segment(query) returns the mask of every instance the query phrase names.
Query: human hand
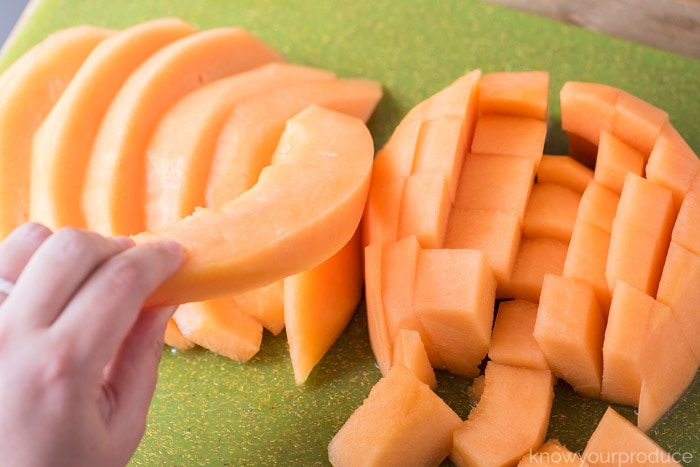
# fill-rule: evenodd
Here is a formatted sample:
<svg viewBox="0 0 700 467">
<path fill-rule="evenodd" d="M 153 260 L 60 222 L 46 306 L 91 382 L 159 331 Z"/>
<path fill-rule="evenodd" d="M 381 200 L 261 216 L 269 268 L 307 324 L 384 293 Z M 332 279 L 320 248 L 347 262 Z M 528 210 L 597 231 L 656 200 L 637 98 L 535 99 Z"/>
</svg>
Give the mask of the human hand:
<svg viewBox="0 0 700 467">
<path fill-rule="evenodd" d="M 165 242 L 136 246 L 127 238 L 105 238 L 93 233 L 65 228 L 54 233 L 36 224 L 25 224 L 13 232 L 0 246 L 0 276 L 15 284 L 8 296 L 0 291 L 0 464 L 16 466 L 92 466 L 125 465 L 136 450 L 144 433 L 147 414 L 155 389 L 166 324 L 175 308 L 169 307 L 142 311 L 143 302 L 159 284 L 178 269 L 184 257 L 183 249 L 175 243 Z"/>
</svg>

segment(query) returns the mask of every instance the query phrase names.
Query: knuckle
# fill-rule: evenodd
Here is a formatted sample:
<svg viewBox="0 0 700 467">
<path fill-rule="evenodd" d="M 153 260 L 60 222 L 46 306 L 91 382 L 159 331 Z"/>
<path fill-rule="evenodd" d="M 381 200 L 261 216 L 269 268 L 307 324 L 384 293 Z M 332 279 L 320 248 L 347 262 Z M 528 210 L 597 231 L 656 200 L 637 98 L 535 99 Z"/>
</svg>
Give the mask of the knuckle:
<svg viewBox="0 0 700 467">
<path fill-rule="evenodd" d="M 54 233 L 51 239 L 53 247 L 57 249 L 59 254 L 64 257 L 81 257 L 86 255 L 91 249 L 91 236 L 86 232 L 73 228 L 63 228 Z"/>
<path fill-rule="evenodd" d="M 110 262 L 108 273 L 111 283 L 111 287 L 116 293 L 123 294 L 142 293 L 146 285 L 143 269 L 140 264 L 128 256 L 122 255 L 113 258 Z"/>
</svg>

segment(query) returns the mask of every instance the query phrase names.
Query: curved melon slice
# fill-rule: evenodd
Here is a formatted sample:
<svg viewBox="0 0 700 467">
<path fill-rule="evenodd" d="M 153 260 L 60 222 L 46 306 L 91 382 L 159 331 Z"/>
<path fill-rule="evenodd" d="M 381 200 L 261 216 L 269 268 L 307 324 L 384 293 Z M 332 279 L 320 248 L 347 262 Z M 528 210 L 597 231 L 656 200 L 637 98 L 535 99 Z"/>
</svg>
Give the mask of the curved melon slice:
<svg viewBox="0 0 700 467">
<path fill-rule="evenodd" d="M 99 128 L 88 163 L 82 202 L 88 228 L 108 235 L 137 233 L 144 230 L 145 150 L 149 139 L 157 123 L 167 109 L 185 94 L 213 80 L 282 59 L 280 54 L 241 28 L 216 28 L 193 34 L 167 45 L 153 55 L 131 74 L 110 105 Z"/>
<path fill-rule="evenodd" d="M 149 305 L 185 303 L 244 292 L 316 266 L 337 252 L 349 241 L 359 224 L 367 194 L 374 151 L 372 136 L 364 123 L 359 119 L 312 105 L 289 120 L 271 164 L 263 170 L 256 185 L 218 210 L 202 208 L 190 216 L 153 233 L 145 232 L 133 237 L 138 243 L 167 238 L 180 242 L 186 249 L 189 255 L 182 268 L 165 282 L 148 300 Z M 333 137 L 319 138 L 319 134 Z"/>
<path fill-rule="evenodd" d="M 86 58 L 96 45 L 111 34 L 111 30 L 89 26 L 78 26 L 53 33 L 17 60 L 4 72 L 0 89 L 0 238 L 4 238 L 16 227 L 29 219 L 29 192 L 32 137 Z"/>
<path fill-rule="evenodd" d="M 236 105 L 253 94 L 258 95 L 301 82 L 316 80 L 330 80 L 336 77 L 332 72 L 305 66 L 274 62 L 255 69 L 218 80 L 190 93 L 182 98 L 166 113 L 158 124 L 146 151 L 146 196 L 145 201 L 146 229 L 152 230 L 191 214 L 196 206 L 205 206 L 205 188 L 209 174 L 218 136 L 226 120 Z"/>
<path fill-rule="evenodd" d="M 377 82 L 363 79 L 337 79 L 303 83 L 281 87 L 271 92 L 253 96 L 236 106 L 224 126 L 218 140 L 206 193 L 206 205 L 213 208 L 218 208 L 254 185 L 262 169 L 269 164 L 277 142 L 284 129 L 285 122 L 309 105 L 315 104 L 359 118 L 367 122 L 382 95 L 381 85 Z"/>
<path fill-rule="evenodd" d="M 81 197 L 85 170 L 95 137 L 103 117 L 112 100 L 130 74 L 153 53 L 171 42 L 196 31 L 194 27 L 178 19 L 172 18 L 162 18 L 142 23 L 120 32 L 105 40 L 89 56 L 34 136 L 30 191 L 30 216 L 32 220 L 43 223 L 54 229 L 64 226 L 84 227 L 85 222 L 81 206 Z"/>
</svg>

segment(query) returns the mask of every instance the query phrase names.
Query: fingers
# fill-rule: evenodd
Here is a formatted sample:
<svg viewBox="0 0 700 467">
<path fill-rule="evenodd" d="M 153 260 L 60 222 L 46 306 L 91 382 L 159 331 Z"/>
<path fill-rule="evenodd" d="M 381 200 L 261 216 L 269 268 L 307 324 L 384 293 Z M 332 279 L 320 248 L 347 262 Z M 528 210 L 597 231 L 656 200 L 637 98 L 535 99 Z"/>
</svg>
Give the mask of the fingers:
<svg viewBox="0 0 700 467">
<path fill-rule="evenodd" d="M 21 226 L 14 230 L 0 245 L 0 277 L 12 282 L 16 282 L 22 271 L 34 253 L 45 240 L 51 235 L 51 231 L 47 228 L 41 225 L 32 223 L 28 223 Z M 4 302 L 7 297 L 6 293 L 0 293 L 0 305 Z"/>
</svg>

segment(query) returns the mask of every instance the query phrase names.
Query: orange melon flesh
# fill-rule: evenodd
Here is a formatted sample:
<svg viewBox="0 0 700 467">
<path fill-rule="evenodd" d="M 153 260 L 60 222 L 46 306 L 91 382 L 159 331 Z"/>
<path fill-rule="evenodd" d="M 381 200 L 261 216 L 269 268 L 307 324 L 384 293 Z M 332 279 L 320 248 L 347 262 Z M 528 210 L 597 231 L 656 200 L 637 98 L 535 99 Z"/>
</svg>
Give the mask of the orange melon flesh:
<svg viewBox="0 0 700 467">
<path fill-rule="evenodd" d="M 148 141 L 157 123 L 167 109 L 181 97 L 202 85 L 222 77 L 282 59 L 280 54 L 244 30 L 237 28 L 216 28 L 199 32 L 178 40 L 160 49 L 135 70 L 120 89 L 107 110 L 98 130 L 88 163 L 82 202 L 88 228 L 109 235 L 138 233 L 144 230 L 145 152 Z"/>
<path fill-rule="evenodd" d="M 255 69 L 219 79 L 187 94 L 169 108 L 158 123 L 146 149 L 146 193 L 145 204 L 146 230 L 152 230 L 191 214 L 197 206 L 205 206 L 205 191 L 218 135 L 233 108 L 248 97 L 297 83 L 313 80 L 332 80 L 336 75 L 325 70 L 283 63 L 274 62 Z"/>
<path fill-rule="evenodd" d="M 336 467 L 361 465 L 366 466 L 407 465 L 439 465 L 448 455 L 452 446 L 452 434 L 462 420 L 445 402 L 401 363 L 393 366 L 388 374 L 377 382 L 361 406 L 357 408 L 329 443 L 328 451 L 330 464 Z"/>
<path fill-rule="evenodd" d="M 408 236 L 415 235 L 422 248 L 441 248 L 444 241 L 450 210 L 452 206 L 450 198 L 448 181 L 441 172 L 419 172 L 413 174 L 405 179 L 403 194 L 399 210 L 398 227 L 398 238 L 403 238 Z"/>
<path fill-rule="evenodd" d="M 620 95 L 615 105 L 615 113 L 612 124 L 612 133 L 633 147 L 646 157 L 650 154 L 663 127 L 668 121 L 668 115 L 665 111 L 638 97 L 623 91 Z"/>
<path fill-rule="evenodd" d="M 244 312 L 260 321 L 263 326 L 274 335 L 279 335 L 285 327 L 284 316 L 284 293 L 283 280 L 277 280 L 265 286 L 248 291 L 234 296 L 234 299 L 238 307 Z"/>
<path fill-rule="evenodd" d="M 287 85 L 249 97 L 235 106 L 223 125 L 217 141 L 205 194 L 205 205 L 217 209 L 255 184 L 262 169 L 268 165 L 287 120 L 308 106 L 313 104 L 356 117 L 367 122 L 382 95 L 381 85 L 377 82 L 363 79 L 326 79 Z"/>
<path fill-rule="evenodd" d="M 629 171 L 639 176 L 643 176 L 646 159 L 645 155 L 640 151 L 629 145 L 613 134 L 604 130 L 600 136 L 600 140 L 598 150 L 594 175 L 594 179 L 599 183 L 609 188 L 617 193 L 621 193 L 626 175 Z"/>
<path fill-rule="evenodd" d="M 555 183 L 540 182 L 534 184 L 524 214 L 522 229 L 522 234 L 527 237 L 547 237 L 569 242 L 572 234 L 577 215 L 578 207 L 582 195 L 563 185 Z"/>
<path fill-rule="evenodd" d="M 184 336 L 178 326 L 175 320 L 171 317 L 168 321 L 164 337 L 164 343 L 176 350 L 188 350 L 194 348 L 195 344 Z"/>
<path fill-rule="evenodd" d="M 179 271 L 162 284 L 148 300 L 147 305 L 184 303 L 244 292 L 316 266 L 330 257 L 349 241 L 358 226 L 366 200 L 374 151 L 371 135 L 362 120 L 312 105 L 289 120 L 271 164 L 263 170 L 257 184 L 239 197 L 224 205 L 221 210 L 200 209 L 192 215 L 155 232 L 144 232 L 133 237 L 137 243 L 158 239 L 172 239 L 181 243 L 188 252 L 188 257 Z M 333 139 L 318 139 L 319 134 L 333 134 Z"/>
<path fill-rule="evenodd" d="M 32 137 L 82 64 L 95 46 L 110 35 L 114 31 L 90 26 L 78 26 L 59 31 L 50 35 L 23 55 L 4 72 L 0 92 L 0 155 L 0 209 L 0 238 L 4 238 L 15 228 L 30 219 L 30 187 L 32 147 Z"/>
<path fill-rule="evenodd" d="M 615 106 L 622 91 L 606 84 L 573 81 L 567 81 L 560 90 L 560 104 L 562 129 L 568 133 L 577 135 L 597 147 L 602 130 L 611 131 L 615 114 Z"/>
<path fill-rule="evenodd" d="M 363 235 L 363 242 L 365 246 L 376 243 L 382 243 L 396 240 L 398 238 L 399 213 L 406 182 L 406 178 L 402 177 L 383 182 L 374 170 L 373 172 L 368 197 L 362 223 Z"/>
<path fill-rule="evenodd" d="M 589 439 L 581 457 L 592 467 L 628 465 L 681 465 L 674 460 L 672 455 L 668 453 L 662 448 L 645 433 L 617 412 L 612 407 L 608 407 Z"/>
<path fill-rule="evenodd" d="M 382 375 L 386 376 L 390 369 L 393 357 L 393 345 L 390 337 L 383 303 L 382 286 L 383 268 L 382 270 L 383 243 L 372 243 L 364 247 L 364 271 L 365 293 L 365 303 L 367 315 L 369 340 L 372 351 Z"/>
<path fill-rule="evenodd" d="M 528 452 L 538 449 L 545 440 L 554 396 L 553 388 L 554 380 L 550 370 L 538 370 L 509 366 L 490 361 L 486 365 L 484 391 L 476 407 L 472 409 L 468 417 L 454 433 L 453 446 L 450 458 L 457 466 L 474 466 L 479 465 L 502 466 L 514 465 Z"/>
<path fill-rule="evenodd" d="M 488 351 L 493 320 L 496 285 L 495 279 L 483 254 L 479 250 L 456 249 L 425 249 L 418 252 L 413 300 L 414 312 L 423 328 L 427 349 L 434 348 L 440 358 L 442 365 L 432 359 L 433 366 L 446 369 L 455 374 L 471 378 L 478 376 L 480 364 Z"/>
<path fill-rule="evenodd" d="M 500 301 L 494 324 L 488 355 L 489 359 L 500 364 L 526 368 L 548 370 L 549 366 L 538 344 L 533 335 L 538 307 L 537 303 L 522 300 Z"/>
<path fill-rule="evenodd" d="M 672 232 L 672 241 L 677 243 L 687 249 L 700 256 L 700 230 L 697 223 L 700 218 L 700 176 L 696 176 L 680 207 Z"/>
<path fill-rule="evenodd" d="M 615 192 L 595 181 L 591 181 L 582 195 L 577 213 L 577 217 L 594 225 L 609 233 L 612 231 L 613 220 L 616 214 L 620 196 Z"/>
<path fill-rule="evenodd" d="M 197 29 L 177 18 L 161 18 L 140 23 L 117 33 L 102 42 L 87 58 L 34 136 L 31 176 L 30 215 L 32 220 L 42 223 L 54 229 L 65 226 L 84 227 L 85 221 L 81 205 L 82 190 L 85 174 L 93 143 L 103 117 L 112 100 L 131 73 L 151 55 L 171 42 L 194 33 Z"/>
<path fill-rule="evenodd" d="M 382 270 L 381 290 L 383 307 L 390 339 L 393 344 L 401 328 L 423 331 L 415 314 L 413 299 L 415 291 L 417 264 L 419 253 L 421 248 L 415 235 L 383 245 L 381 272 Z"/>
<path fill-rule="evenodd" d="M 432 389 L 436 389 L 438 383 L 421 337 L 419 332 L 413 330 L 401 329 L 394 344 L 392 360 L 392 364 L 400 363 L 404 365 L 409 369 L 424 383 L 428 385 Z"/>
<path fill-rule="evenodd" d="M 690 387 L 700 366 L 700 357 L 694 354 L 684 334 L 685 330 L 668 307 L 657 300 L 652 309 L 647 332 L 643 345 L 640 370 L 642 383 L 639 398 L 637 425 L 642 431 L 648 431 L 662 418 Z"/>
<path fill-rule="evenodd" d="M 535 166 L 538 165 L 543 153 L 547 127 L 546 121 L 530 118 L 505 115 L 485 115 L 479 117 L 476 124 L 470 152 L 482 154 L 505 154 L 531 157 Z"/>
<path fill-rule="evenodd" d="M 479 85 L 479 96 L 478 107 L 480 115 L 494 114 L 511 115 L 546 120 L 548 111 L 549 72 L 544 71 L 524 71 L 520 72 L 496 72 L 484 74 L 481 78 Z"/>
<path fill-rule="evenodd" d="M 606 272 L 609 288 L 613 290 L 616 280 L 622 280 L 650 295 L 655 296 L 669 244 L 675 216 L 671 191 L 655 184 L 642 177 L 628 173 L 619 202 L 611 233 Z"/>
<path fill-rule="evenodd" d="M 580 455 L 571 451 L 561 444 L 558 440 L 550 439 L 543 444 L 537 451 L 526 454 L 518 463 L 517 467 L 537 466 L 542 467 L 570 466 L 579 467 L 588 467 L 589 465 L 586 461 L 582 459 Z"/>
<path fill-rule="evenodd" d="M 183 304 L 178 307 L 173 317 L 183 335 L 192 342 L 213 352 L 239 362 L 249 361 L 259 350 L 262 342 L 263 328 L 259 321 L 238 309 L 234 300 L 230 297 L 223 297 L 215 299 Z"/>
<path fill-rule="evenodd" d="M 542 156 L 536 175 L 537 182 L 542 183 L 552 182 L 564 185 L 579 193 L 583 193 L 594 176 L 593 170 L 568 155 L 545 155 Z"/>
<path fill-rule="evenodd" d="M 385 182 L 389 182 L 399 178 L 404 178 L 408 176 L 412 173 L 416 150 L 423 121 L 418 115 L 414 116 L 414 114 L 419 114 L 418 109 L 414 107 L 398 124 L 393 131 L 385 145 L 377 152 L 374 164 L 373 171 L 377 179 Z"/>
<path fill-rule="evenodd" d="M 359 229 L 347 244 L 337 253 L 316 267 L 294 275 L 284 278 L 284 314 L 286 333 L 296 385 L 304 384 L 312 370 L 323 357 L 344 330 L 355 312 L 362 295 L 363 273 Z"/>
<path fill-rule="evenodd" d="M 613 292 L 603 344 L 603 371 L 601 391 L 601 399 L 609 402 L 638 407 L 641 387 L 641 356 L 649 320 L 655 300 L 648 295 L 630 286 L 622 281 L 618 281 Z"/>
<path fill-rule="evenodd" d="M 542 350 L 550 367 L 555 374 L 569 383 L 575 391 L 587 397 L 598 398 L 600 394 L 602 373 L 602 352 L 605 328 L 605 318 L 590 284 L 576 279 L 552 275 L 547 275 L 544 279 L 534 332 L 534 337 Z"/>
<path fill-rule="evenodd" d="M 507 284 L 499 288 L 498 298 L 513 298 L 526 300 L 539 303 L 544 277 L 548 274 L 561 275 L 567 255 L 568 243 L 556 239 L 545 237 L 522 238 L 518 250 L 510 279 Z"/>
</svg>

